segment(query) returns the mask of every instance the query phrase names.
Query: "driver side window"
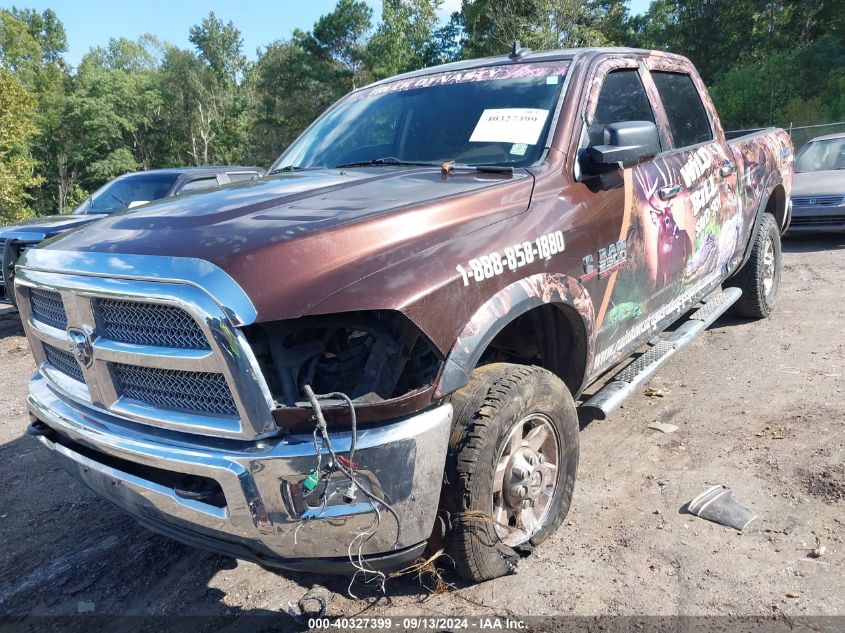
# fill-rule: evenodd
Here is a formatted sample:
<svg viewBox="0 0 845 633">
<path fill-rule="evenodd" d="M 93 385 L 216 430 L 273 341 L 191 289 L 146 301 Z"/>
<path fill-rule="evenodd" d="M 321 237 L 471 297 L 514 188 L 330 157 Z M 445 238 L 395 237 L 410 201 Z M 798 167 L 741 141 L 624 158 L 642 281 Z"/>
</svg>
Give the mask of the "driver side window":
<svg viewBox="0 0 845 633">
<path fill-rule="evenodd" d="M 604 144 L 603 132 L 606 126 L 613 123 L 633 121 L 646 121 L 655 122 L 654 115 L 637 69 L 619 69 L 611 72 L 606 76 L 598 98 L 592 123 L 588 129 L 589 146 L 595 146 Z"/>
</svg>

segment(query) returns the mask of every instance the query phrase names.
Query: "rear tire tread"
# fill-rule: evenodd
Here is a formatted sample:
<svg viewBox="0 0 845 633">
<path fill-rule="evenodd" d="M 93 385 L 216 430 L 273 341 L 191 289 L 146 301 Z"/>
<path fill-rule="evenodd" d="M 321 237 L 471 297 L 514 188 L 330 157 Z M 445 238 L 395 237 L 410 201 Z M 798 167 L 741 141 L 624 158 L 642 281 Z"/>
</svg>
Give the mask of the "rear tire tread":
<svg viewBox="0 0 845 633">
<path fill-rule="evenodd" d="M 742 290 L 742 294 L 730 311 L 737 316 L 755 319 L 760 319 L 768 317 L 774 309 L 778 294 L 781 258 L 780 232 L 773 216 L 769 213 L 764 213 L 748 261 L 725 285 L 732 287 L 737 287 Z M 775 284 L 771 295 L 767 297 L 763 285 L 763 272 L 766 241 L 770 235 L 773 239 L 774 253 L 776 261 Z"/>
</svg>

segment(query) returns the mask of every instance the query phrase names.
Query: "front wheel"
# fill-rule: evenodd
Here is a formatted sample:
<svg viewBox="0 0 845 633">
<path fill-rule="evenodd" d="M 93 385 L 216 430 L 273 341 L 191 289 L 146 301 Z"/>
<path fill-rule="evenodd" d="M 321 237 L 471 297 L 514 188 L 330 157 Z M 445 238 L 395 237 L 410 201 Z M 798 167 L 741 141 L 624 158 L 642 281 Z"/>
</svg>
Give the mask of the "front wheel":
<svg viewBox="0 0 845 633">
<path fill-rule="evenodd" d="M 476 369 L 469 383 L 453 397 L 455 419 L 447 460 L 442 506 L 451 513 L 453 527 L 448 550 L 461 577 L 478 582 L 501 576 L 512 570 L 517 560 L 545 540 L 564 520 L 571 502 L 578 461 L 578 420 L 572 397 L 564 383 L 554 375 L 542 368 L 505 364 L 493 364 Z"/>
<path fill-rule="evenodd" d="M 780 232 L 774 217 L 768 213 L 764 213 L 748 261 L 726 285 L 741 288 L 742 295 L 732 308 L 732 312 L 740 316 L 759 319 L 768 317 L 774 309 L 778 296 L 781 271 L 781 247 Z"/>
</svg>

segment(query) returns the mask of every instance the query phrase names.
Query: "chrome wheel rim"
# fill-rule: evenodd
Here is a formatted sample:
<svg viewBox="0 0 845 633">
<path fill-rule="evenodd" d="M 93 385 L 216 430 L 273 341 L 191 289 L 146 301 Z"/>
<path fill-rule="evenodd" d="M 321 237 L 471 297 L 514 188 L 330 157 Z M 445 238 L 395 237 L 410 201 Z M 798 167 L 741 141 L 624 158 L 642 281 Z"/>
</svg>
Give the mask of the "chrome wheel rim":
<svg viewBox="0 0 845 633">
<path fill-rule="evenodd" d="M 556 431 L 550 419 L 544 414 L 535 413 L 527 416 L 514 425 L 499 448 L 493 480 L 492 511 L 497 535 L 504 544 L 513 547 L 526 542 L 540 531 L 550 510 L 556 489 L 559 463 L 559 445 Z"/>
<path fill-rule="evenodd" d="M 773 240 L 769 236 L 765 244 L 763 260 L 763 286 L 766 297 L 770 295 L 774 286 L 775 278 L 775 256 Z"/>
</svg>

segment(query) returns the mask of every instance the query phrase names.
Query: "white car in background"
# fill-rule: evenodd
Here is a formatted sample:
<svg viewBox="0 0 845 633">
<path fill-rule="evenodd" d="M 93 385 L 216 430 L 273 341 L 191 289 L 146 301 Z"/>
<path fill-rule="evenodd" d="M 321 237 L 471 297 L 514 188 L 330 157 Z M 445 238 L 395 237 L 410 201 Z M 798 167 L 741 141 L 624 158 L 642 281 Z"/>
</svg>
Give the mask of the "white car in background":
<svg viewBox="0 0 845 633">
<path fill-rule="evenodd" d="M 845 232 L 845 132 L 816 138 L 807 143 L 795 156 L 795 170 L 791 198 L 793 206 L 792 219 L 787 233 L 792 234 L 811 232 Z"/>
</svg>

